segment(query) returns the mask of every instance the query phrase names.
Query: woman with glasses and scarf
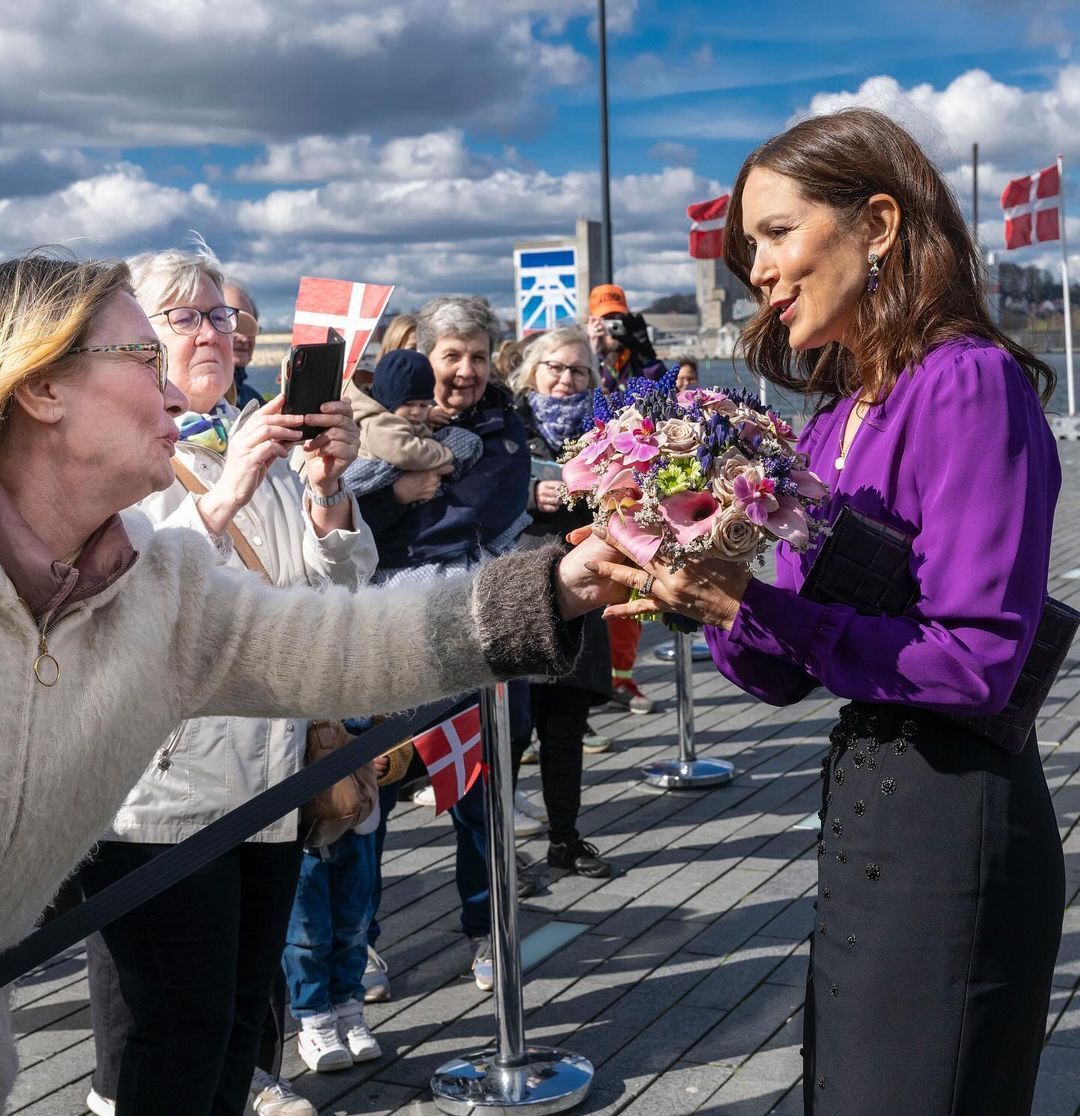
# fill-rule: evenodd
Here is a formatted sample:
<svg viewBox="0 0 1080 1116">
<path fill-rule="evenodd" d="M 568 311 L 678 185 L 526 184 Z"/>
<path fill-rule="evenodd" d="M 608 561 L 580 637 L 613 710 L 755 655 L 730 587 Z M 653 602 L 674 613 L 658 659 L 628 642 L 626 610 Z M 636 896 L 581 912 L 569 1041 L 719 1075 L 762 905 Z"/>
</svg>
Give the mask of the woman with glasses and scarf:
<svg viewBox="0 0 1080 1116">
<path fill-rule="evenodd" d="M 583 504 L 573 510 L 566 509 L 559 496 L 561 484 L 557 462 L 565 439 L 576 437 L 591 414 L 592 394 L 600 382 L 585 330 L 575 325 L 546 332 L 530 345 L 511 383 L 519 397 L 518 412 L 526 428 L 533 465 L 529 509 L 534 521 L 521 538 L 522 546 L 535 546 L 563 540 L 568 532 L 590 522 L 590 514 Z M 599 877 L 610 875 L 611 865 L 600 857 L 596 847 L 582 839 L 576 827 L 580 807 L 584 743 L 590 706 L 606 704 L 611 698 L 611 663 L 606 626 L 595 613 L 586 618 L 583 653 L 574 672 L 565 678 L 532 680 L 529 688 L 533 723 L 540 743 L 540 765 L 544 801 L 549 821 L 548 865 L 581 875 Z"/>
<path fill-rule="evenodd" d="M 188 397 L 190 409 L 179 417 L 173 485 L 148 497 L 140 506 L 157 528 L 192 528 L 229 553 L 226 565 L 253 568 L 275 586 L 334 583 L 351 587 L 367 581 L 378 561 L 373 538 L 339 477 L 357 453 L 358 434 L 347 402 L 328 403 L 318 422 L 326 431 L 303 446 L 306 482 L 288 466 L 287 456 L 300 442 L 301 417 L 282 414 L 282 397 L 238 411 L 224 400 L 233 379 L 233 337 L 239 312 L 225 303 L 220 265 L 201 242 L 194 249 L 146 253 L 129 261 L 135 294 L 167 352 L 169 377 Z M 246 1099 L 273 978 L 278 969 L 300 868 L 295 811 L 126 917 L 117 920 L 90 942 L 91 999 L 99 1059 L 89 1103 L 94 1112 L 142 1113 L 151 1112 L 163 1061 L 182 1062 L 188 1075 L 202 1081 L 200 1111 L 228 1111 L 231 1098 Z M 304 763 L 307 721 L 297 718 L 220 717 L 185 720 L 165 742 L 120 809 L 106 838 L 82 873 L 85 888 L 94 893 L 298 770 Z M 342 1033 L 365 1028 L 361 1004 L 339 1018 Z M 286 1089 L 259 1074 L 256 1093 Z M 122 1009 L 115 984 L 117 972 L 127 1010 Z"/>
</svg>

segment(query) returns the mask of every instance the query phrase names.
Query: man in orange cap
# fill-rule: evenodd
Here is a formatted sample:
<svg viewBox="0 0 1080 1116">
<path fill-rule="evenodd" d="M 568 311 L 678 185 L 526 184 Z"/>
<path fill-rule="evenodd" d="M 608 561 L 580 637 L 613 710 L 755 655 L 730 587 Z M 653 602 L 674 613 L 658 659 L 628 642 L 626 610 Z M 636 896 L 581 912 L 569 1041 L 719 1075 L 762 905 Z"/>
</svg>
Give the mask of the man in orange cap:
<svg viewBox="0 0 1080 1116">
<path fill-rule="evenodd" d="M 599 359 L 602 383 L 606 392 L 620 391 L 630 377 L 641 376 L 657 380 L 665 371 L 650 342 L 645 321 L 640 314 L 631 314 L 622 288 L 613 284 L 604 284 L 593 288 L 589 298 L 589 318 L 587 330 L 593 350 Z M 646 714 L 654 712 L 654 702 L 642 692 L 632 676 L 642 629 L 635 619 L 618 617 L 607 620 L 612 662 L 612 703 L 635 713 Z"/>
<path fill-rule="evenodd" d="M 649 379 L 658 379 L 665 371 L 662 362 L 658 361 L 648 334 L 648 329 L 642 315 L 630 313 L 624 290 L 616 284 L 602 284 L 592 289 L 589 299 L 588 333 L 593 350 L 601 362 L 601 379 L 605 391 L 621 390 L 628 378 L 642 376 Z"/>
</svg>

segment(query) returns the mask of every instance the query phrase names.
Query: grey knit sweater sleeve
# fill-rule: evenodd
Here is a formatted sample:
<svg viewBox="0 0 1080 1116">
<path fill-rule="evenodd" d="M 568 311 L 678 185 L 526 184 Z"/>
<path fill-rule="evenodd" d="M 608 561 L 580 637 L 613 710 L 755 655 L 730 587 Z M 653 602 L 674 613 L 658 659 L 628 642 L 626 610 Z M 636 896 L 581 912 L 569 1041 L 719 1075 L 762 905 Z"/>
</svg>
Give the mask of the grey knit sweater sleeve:
<svg viewBox="0 0 1080 1116">
<path fill-rule="evenodd" d="M 581 622 L 565 623 L 558 616 L 553 574 L 562 549 L 555 546 L 494 559 L 473 575 L 443 579 L 428 587 L 362 588 L 352 592 L 333 586 L 315 590 L 306 587 L 268 588 L 252 576 L 236 574 L 190 554 L 178 575 L 184 580 L 183 598 L 200 603 L 198 608 L 178 612 L 174 640 L 175 669 L 182 715 L 347 716 L 358 710 L 389 713 L 506 678 L 532 674 L 561 675 L 572 669 L 580 648 Z"/>
</svg>

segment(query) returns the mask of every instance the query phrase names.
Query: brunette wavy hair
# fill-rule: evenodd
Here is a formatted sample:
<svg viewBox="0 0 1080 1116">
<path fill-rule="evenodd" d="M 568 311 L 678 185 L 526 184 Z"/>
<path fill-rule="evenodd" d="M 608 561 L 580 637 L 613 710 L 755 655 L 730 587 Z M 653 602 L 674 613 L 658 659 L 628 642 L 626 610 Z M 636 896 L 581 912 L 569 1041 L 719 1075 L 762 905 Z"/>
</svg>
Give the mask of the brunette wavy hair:
<svg viewBox="0 0 1080 1116">
<path fill-rule="evenodd" d="M 743 332 L 741 345 L 750 371 L 777 385 L 826 403 L 864 389 L 882 400 L 905 369 L 915 369 L 932 346 L 965 334 L 981 337 L 1012 354 L 1046 405 L 1056 385 L 1055 371 L 996 327 L 988 313 L 982 260 L 952 193 L 934 166 L 908 132 L 879 112 L 861 107 L 807 119 L 759 146 L 744 162 L 733 185 L 724 238 L 724 260 L 730 270 L 750 289 L 760 308 Z M 872 194 L 889 194 L 900 204 L 901 218 L 896 244 L 882 261 L 878 289 L 859 298 L 850 332 L 855 346 L 850 350 L 834 342 L 818 349 L 795 353 L 789 346 L 787 329 L 770 308 L 765 294 L 749 283 L 754 254 L 743 232 L 742 199 L 748 175 L 759 166 L 795 180 L 805 198 L 831 207 L 841 225 L 855 223 Z"/>
</svg>

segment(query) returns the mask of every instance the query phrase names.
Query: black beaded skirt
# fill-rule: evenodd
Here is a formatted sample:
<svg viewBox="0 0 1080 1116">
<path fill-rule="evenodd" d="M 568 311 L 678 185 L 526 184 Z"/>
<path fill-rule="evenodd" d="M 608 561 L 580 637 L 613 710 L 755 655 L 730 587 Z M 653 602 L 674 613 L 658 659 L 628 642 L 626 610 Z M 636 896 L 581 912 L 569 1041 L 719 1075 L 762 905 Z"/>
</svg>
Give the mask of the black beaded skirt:
<svg viewBox="0 0 1080 1116">
<path fill-rule="evenodd" d="M 819 883 L 807 989 L 803 1050 L 805 1111 L 820 1116 L 1020 1116 L 1030 1112 L 1064 910 L 1064 866 L 1060 839 L 1033 732 L 1021 754 L 1011 755 L 939 715 L 905 706 L 856 703 L 843 707 L 822 772 L 822 829 L 818 843 Z"/>
</svg>

